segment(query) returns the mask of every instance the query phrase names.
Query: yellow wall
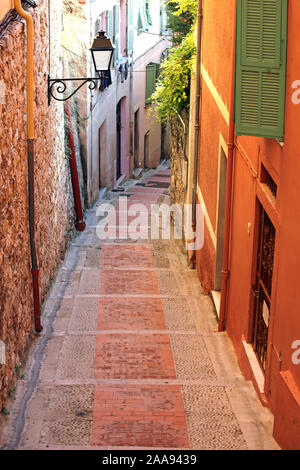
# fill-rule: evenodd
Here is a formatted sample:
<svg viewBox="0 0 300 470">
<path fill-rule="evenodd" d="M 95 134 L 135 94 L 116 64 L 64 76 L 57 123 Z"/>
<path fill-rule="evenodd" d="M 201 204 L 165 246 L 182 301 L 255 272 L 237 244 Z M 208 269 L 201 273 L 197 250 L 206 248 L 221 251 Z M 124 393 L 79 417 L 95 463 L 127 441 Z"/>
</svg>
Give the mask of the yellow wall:
<svg viewBox="0 0 300 470">
<path fill-rule="evenodd" d="M 0 19 L 2 19 L 8 11 L 12 8 L 13 8 L 13 0 L 0 0 Z"/>
</svg>

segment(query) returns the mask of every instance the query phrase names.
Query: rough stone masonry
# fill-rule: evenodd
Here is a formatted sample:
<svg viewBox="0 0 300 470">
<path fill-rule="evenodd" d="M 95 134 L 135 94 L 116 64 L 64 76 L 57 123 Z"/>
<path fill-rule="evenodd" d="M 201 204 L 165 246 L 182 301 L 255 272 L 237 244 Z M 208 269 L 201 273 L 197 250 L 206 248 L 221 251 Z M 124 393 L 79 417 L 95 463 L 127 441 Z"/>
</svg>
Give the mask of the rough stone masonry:
<svg viewBox="0 0 300 470">
<path fill-rule="evenodd" d="M 26 118 L 26 24 L 21 18 L 17 17 L 5 31 L 0 40 L 0 81 L 5 92 L 0 104 L 0 241 L 0 339 L 5 345 L 6 364 L 0 366 L 0 411 L 4 405 L 6 398 L 11 395 L 22 362 L 29 343 L 33 336 L 32 317 L 33 317 L 31 275 L 31 269 L 28 226 Z M 58 264 L 66 247 L 68 231 L 73 227 L 72 197 L 70 185 L 68 163 L 64 153 L 64 125 L 63 104 L 54 102 L 49 108 L 47 100 L 48 46 L 48 28 L 47 1 L 39 0 L 34 10 L 30 10 L 34 17 L 35 33 L 34 41 L 35 47 L 35 122 L 36 240 L 40 270 L 41 296 L 43 300 Z M 52 34 L 54 38 L 58 33 L 61 22 L 61 1 L 56 0 L 52 13 Z M 53 74 L 59 74 L 61 65 L 59 55 L 59 47 L 52 47 L 51 70 Z"/>
</svg>

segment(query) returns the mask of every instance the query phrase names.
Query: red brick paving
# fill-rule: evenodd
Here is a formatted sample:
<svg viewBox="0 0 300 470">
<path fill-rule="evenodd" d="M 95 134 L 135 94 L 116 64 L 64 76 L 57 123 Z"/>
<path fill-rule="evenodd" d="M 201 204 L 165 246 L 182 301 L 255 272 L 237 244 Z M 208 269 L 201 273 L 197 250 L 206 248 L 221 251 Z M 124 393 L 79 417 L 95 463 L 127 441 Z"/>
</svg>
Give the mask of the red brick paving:
<svg viewBox="0 0 300 470">
<path fill-rule="evenodd" d="M 149 201 L 139 200 L 133 201 L 129 200 L 127 206 L 127 208 L 128 214 L 134 214 L 139 215 L 139 212 L 146 212 L 150 213 L 152 209 L 152 205 L 156 202 L 156 198 L 153 202 Z M 118 202 L 115 207 L 116 210 L 124 210 L 124 206 Z"/>
<path fill-rule="evenodd" d="M 180 388 L 179 386 L 135 386 L 131 385 L 125 386 L 107 386 L 97 385 L 95 391 L 95 400 L 93 430 L 93 445 L 124 446 L 133 446 L 149 448 L 153 447 L 166 448 L 189 448 L 189 442 Z"/>
<path fill-rule="evenodd" d="M 131 270 L 130 272 L 126 271 L 108 269 L 102 271 L 101 278 L 101 294 L 136 294 L 159 295 L 159 290 L 156 275 L 154 270 L 150 271 Z M 117 247 L 111 247 L 112 250 Z"/>
<path fill-rule="evenodd" d="M 102 262 L 102 267 L 143 267 L 148 268 L 153 267 L 152 249 L 151 245 L 147 246 L 146 245 L 136 246 L 128 245 L 116 246 L 112 249 L 111 247 L 107 245 L 103 247 Z"/>
<path fill-rule="evenodd" d="M 95 385 L 92 445 L 99 446 L 158 448 L 175 448 L 182 449 L 190 447 L 180 386 L 164 385 L 152 385 L 114 384 L 114 380 L 175 379 L 176 375 L 169 335 L 157 333 L 166 329 L 161 299 L 148 296 L 160 294 L 155 270 L 153 264 L 151 245 L 111 245 L 103 245 L 102 255 L 101 294 L 106 297 L 100 297 L 98 315 L 98 329 L 103 332 L 109 330 L 121 330 L 121 334 L 111 333 L 97 335 L 94 368 L 95 379 L 104 379 L 112 381 L 110 385 Z M 132 202 L 128 201 L 128 210 L 140 200 L 147 203 L 139 208 L 151 209 L 151 203 L 156 201 L 163 190 L 136 187 Z M 117 226 L 127 225 L 137 218 L 132 216 L 124 223 L 124 213 L 118 211 L 116 220 L 110 216 L 110 221 Z M 148 295 L 147 298 L 130 298 L 130 294 Z M 122 205 L 117 204 L 116 209 L 122 211 Z M 148 334 L 141 333 L 148 329 L 152 332 Z M 145 226 L 149 219 L 144 218 Z M 116 293 L 122 297 L 113 297 Z M 130 335 L 125 333 L 131 329 Z"/>
<path fill-rule="evenodd" d="M 130 194 L 154 194 L 158 197 L 166 190 L 164 189 L 155 188 L 147 187 L 139 187 L 137 186 L 130 190 Z"/>
<path fill-rule="evenodd" d="M 143 299 L 135 298 L 129 299 L 125 297 L 120 298 L 104 298 L 100 299 L 98 329 L 101 330 L 108 330 L 112 329 L 119 330 L 152 330 L 156 329 L 161 330 L 166 330 L 166 326 L 163 313 L 163 309 L 161 299 L 157 298 L 151 298 Z"/>
<path fill-rule="evenodd" d="M 144 203 L 146 202 L 147 204 L 151 203 L 155 204 L 157 201 L 157 196 L 152 194 L 145 195 L 143 194 L 136 194 L 130 197 L 130 203 L 136 202 L 145 204 Z"/>
<path fill-rule="evenodd" d="M 138 199 L 143 202 L 143 201 L 148 202 L 149 200 L 152 201 L 152 199 L 154 203 L 156 202 L 160 194 L 157 194 L 151 187 L 151 191 L 146 192 L 148 191 L 143 190 L 143 192 L 133 192 L 129 199 L 129 201 L 131 201 L 137 199 Z"/>
<path fill-rule="evenodd" d="M 138 218 L 139 218 L 139 220 L 143 225 L 147 226 L 148 222 L 148 216 L 149 216 L 148 212 L 139 213 L 131 215 L 131 214 L 125 211 L 122 211 L 116 210 L 115 214 L 110 214 L 108 218 L 107 219 L 107 225 L 108 223 L 114 226 L 127 226 L 129 225 Z"/>
<path fill-rule="evenodd" d="M 148 379 L 150 378 L 175 379 L 176 377 L 172 353 L 169 336 L 161 334 L 150 335 L 136 334 L 123 335 L 117 334 L 109 335 L 97 335 L 96 342 L 95 361 L 94 365 L 95 369 L 95 378 L 100 379 L 112 378 L 131 379 Z"/>
</svg>

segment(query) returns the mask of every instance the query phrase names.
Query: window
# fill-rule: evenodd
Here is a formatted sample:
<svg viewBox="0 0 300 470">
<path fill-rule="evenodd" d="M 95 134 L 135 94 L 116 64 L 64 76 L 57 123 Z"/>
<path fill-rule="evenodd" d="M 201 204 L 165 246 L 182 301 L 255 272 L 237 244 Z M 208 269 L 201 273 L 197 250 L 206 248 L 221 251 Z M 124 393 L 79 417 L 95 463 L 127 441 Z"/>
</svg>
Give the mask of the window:
<svg viewBox="0 0 300 470">
<path fill-rule="evenodd" d="M 238 0 L 237 5 L 236 61 L 235 92 L 235 118 L 237 135 L 251 135 L 277 139 L 283 142 L 284 136 L 285 89 L 286 79 L 286 53 L 287 31 L 287 8 L 288 0 Z"/>
<path fill-rule="evenodd" d="M 156 86 L 157 79 L 159 75 L 160 71 L 160 64 L 156 63 L 149 63 L 146 67 L 146 100 L 145 98 L 146 105 L 151 103 L 152 102 L 151 97 L 155 90 Z"/>
<path fill-rule="evenodd" d="M 145 9 L 148 25 L 152 26 L 152 21 L 150 13 L 149 4 L 149 0 L 146 0 L 145 5 Z"/>
<path fill-rule="evenodd" d="M 128 0 L 127 5 L 127 55 L 129 56 L 133 53 L 134 39 L 134 15 L 133 0 Z"/>
<path fill-rule="evenodd" d="M 138 31 L 138 34 L 141 34 L 142 32 L 146 32 L 149 30 L 149 26 L 152 26 L 152 21 L 150 13 L 149 4 L 149 0 L 140 0 L 140 3 L 138 15 L 138 23 L 137 27 Z"/>
<path fill-rule="evenodd" d="M 271 193 L 274 198 L 276 199 L 277 195 L 277 191 L 278 187 L 276 183 L 270 174 L 262 163 L 261 164 L 261 171 L 260 180 L 263 185 L 265 185 Z"/>
</svg>

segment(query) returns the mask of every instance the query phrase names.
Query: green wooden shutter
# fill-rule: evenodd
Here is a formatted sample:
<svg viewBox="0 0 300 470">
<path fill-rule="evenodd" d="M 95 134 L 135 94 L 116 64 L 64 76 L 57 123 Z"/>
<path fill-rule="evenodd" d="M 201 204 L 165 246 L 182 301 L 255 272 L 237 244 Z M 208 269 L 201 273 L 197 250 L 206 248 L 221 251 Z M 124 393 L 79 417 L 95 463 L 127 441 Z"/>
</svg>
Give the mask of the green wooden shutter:
<svg viewBox="0 0 300 470">
<path fill-rule="evenodd" d="M 146 66 L 146 104 L 151 104 L 151 96 L 153 93 L 155 89 L 156 81 L 156 64 L 152 63 Z"/>
<path fill-rule="evenodd" d="M 251 135 L 277 139 L 283 141 L 284 135 L 285 92 L 286 76 L 287 13 L 287 12 L 288 0 L 237 0 L 236 66 L 235 89 L 235 111 L 236 135 Z"/>
<path fill-rule="evenodd" d="M 151 97 L 155 90 L 156 86 L 156 82 L 159 75 L 160 68 L 160 64 L 155 63 L 151 63 L 146 66 L 146 104 L 151 104 L 152 100 L 151 101 Z"/>
</svg>

